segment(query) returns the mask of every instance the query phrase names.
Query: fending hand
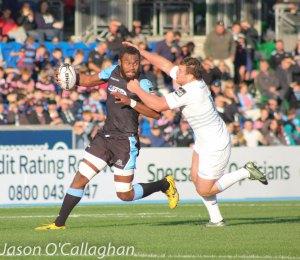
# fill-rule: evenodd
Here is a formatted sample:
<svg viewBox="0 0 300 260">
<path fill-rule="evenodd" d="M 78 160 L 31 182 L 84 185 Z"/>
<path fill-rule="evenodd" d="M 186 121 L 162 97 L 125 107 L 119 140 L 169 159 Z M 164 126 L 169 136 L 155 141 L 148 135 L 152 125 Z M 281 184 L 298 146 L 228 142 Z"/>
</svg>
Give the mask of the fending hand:
<svg viewBox="0 0 300 260">
<path fill-rule="evenodd" d="M 59 72 L 57 71 L 60 69 L 56 68 L 58 69 L 55 69 L 54 73 L 55 79 L 55 83 L 59 85 L 61 84 L 61 83 L 58 76 L 59 76 Z"/>
<path fill-rule="evenodd" d="M 129 97 L 122 94 L 118 92 L 112 92 L 111 94 L 114 96 L 116 101 L 114 102 L 116 103 L 126 105 L 130 105 L 130 99 Z"/>
</svg>

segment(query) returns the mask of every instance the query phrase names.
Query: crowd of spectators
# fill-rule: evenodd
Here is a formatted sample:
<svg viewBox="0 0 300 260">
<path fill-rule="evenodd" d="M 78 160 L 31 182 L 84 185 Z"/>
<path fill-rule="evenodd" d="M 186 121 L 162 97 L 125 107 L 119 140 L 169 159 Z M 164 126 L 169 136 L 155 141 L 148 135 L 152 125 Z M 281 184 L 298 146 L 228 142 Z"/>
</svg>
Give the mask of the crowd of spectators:
<svg viewBox="0 0 300 260">
<path fill-rule="evenodd" d="M 36 40 L 40 42 L 44 42 L 46 40 L 59 40 L 62 35 L 63 22 L 56 19 L 54 14 L 50 11 L 48 2 L 44 0 L 38 4 L 37 10 L 33 10 L 29 2 L 25 2 L 20 9 L 19 13 L 13 17 L 12 12 L 9 8 L 4 8 L 2 11 L 2 15 L 0 18 L 1 40 L 2 42 L 6 42 L 10 40 L 14 40 L 20 43 L 24 43 L 27 37 L 28 36 L 32 36 Z"/>
<path fill-rule="evenodd" d="M 117 20 L 112 20 L 106 30 L 98 36 L 99 43 L 89 54 L 88 60 L 85 59 L 83 51 L 79 49 L 72 57 L 65 56 L 60 48 L 56 48 L 50 52 L 43 43 L 46 39 L 57 43 L 61 38 L 63 23 L 55 19 L 46 1 L 41 1 L 39 11 L 33 12 L 29 3 L 24 3 L 16 20 L 11 17 L 11 10 L 3 9 L 0 21 L 1 42 L 15 41 L 24 45 L 19 52 L 13 52 L 9 54 L 18 58 L 16 68 L 5 67 L 5 60 L 0 60 L 0 121 L 0 125 L 72 125 L 76 138 L 76 148 L 83 148 L 94 134 L 103 126 L 106 116 L 106 84 L 89 88 L 80 86 L 71 91 L 62 91 L 54 81 L 54 71 L 60 64 L 67 62 L 73 65 L 81 73 L 97 73 L 117 62 L 119 52 L 125 39 L 136 43 L 140 48 L 149 49 L 149 44 L 146 37 L 142 32 L 141 21 L 133 21 L 133 31 L 129 30 Z M 296 44 L 293 52 L 286 52 L 283 40 L 277 40 L 274 44 L 274 50 L 269 58 L 257 51 L 257 45 L 261 40 L 256 30 L 246 21 L 234 23 L 229 30 L 223 22 L 219 21 L 212 32 L 206 38 L 203 57 L 198 57 L 202 64 L 203 79 L 211 89 L 217 110 L 227 125 L 234 146 L 243 146 L 254 147 L 260 145 L 300 145 L 300 39 Z M 140 116 L 140 142 L 143 147 L 187 147 L 193 145 L 194 136 L 186 120 L 180 116 L 180 111 L 164 111 L 160 119 L 155 120 Z M 195 43 L 183 41 L 180 32 L 167 31 L 163 40 L 156 43 L 153 51 L 175 63 L 179 63 L 182 59 L 193 55 Z M 152 65 L 146 60 L 142 60 L 141 65 L 143 72 L 153 83 L 158 94 L 163 95 L 173 90 L 174 85 L 170 77 Z"/>
</svg>

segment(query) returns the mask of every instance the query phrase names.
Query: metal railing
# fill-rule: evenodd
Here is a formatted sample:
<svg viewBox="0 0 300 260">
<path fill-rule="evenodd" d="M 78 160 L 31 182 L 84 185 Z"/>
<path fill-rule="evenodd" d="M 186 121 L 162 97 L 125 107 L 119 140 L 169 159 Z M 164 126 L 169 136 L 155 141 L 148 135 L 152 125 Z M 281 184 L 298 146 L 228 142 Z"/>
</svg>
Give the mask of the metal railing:
<svg viewBox="0 0 300 260">
<path fill-rule="evenodd" d="M 81 37 L 86 40 L 95 37 L 104 30 L 106 30 L 110 19 L 116 18 L 119 20 L 130 30 L 132 29 L 132 23 L 135 18 L 142 21 L 144 29 L 143 33 L 150 35 L 163 35 L 164 32 L 172 27 L 172 15 L 175 13 L 180 16 L 180 13 L 184 14 L 189 28 L 188 35 L 193 35 L 194 20 L 193 13 L 193 1 L 189 0 L 174 1 L 150 0 L 147 1 L 143 0 L 139 1 L 135 0 L 76 0 L 75 23 L 75 33 L 77 37 Z M 183 30 L 181 21 L 178 25 L 178 29 L 179 31 Z M 181 16 L 180 19 L 184 19 Z"/>
</svg>

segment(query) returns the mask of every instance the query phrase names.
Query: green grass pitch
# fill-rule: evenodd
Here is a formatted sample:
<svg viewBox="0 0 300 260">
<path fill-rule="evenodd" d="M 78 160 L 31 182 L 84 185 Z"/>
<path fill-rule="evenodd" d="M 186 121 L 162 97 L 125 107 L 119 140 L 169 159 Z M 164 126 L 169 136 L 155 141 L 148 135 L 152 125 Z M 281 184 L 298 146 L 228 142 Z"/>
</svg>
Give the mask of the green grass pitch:
<svg viewBox="0 0 300 260">
<path fill-rule="evenodd" d="M 4 245 L 11 246 L 40 246 L 43 250 L 50 243 L 69 243 L 68 247 L 78 246 L 84 243 L 90 246 L 106 246 L 110 243 L 117 248 L 130 246 L 134 246 L 134 256 L 112 256 L 103 258 L 107 259 L 233 259 L 300 259 L 300 201 L 286 201 L 282 202 L 260 202 L 220 203 L 220 208 L 229 226 L 221 228 L 205 228 L 204 225 L 207 221 L 207 214 L 203 204 L 181 204 L 174 210 L 167 209 L 167 205 L 159 204 L 138 204 L 86 206 L 78 206 L 73 212 L 67 223 L 67 229 L 63 231 L 52 231 L 40 232 L 34 231 L 34 227 L 44 223 L 48 223 L 56 217 L 59 207 L 0 208 L 0 253 L 4 250 Z M 13 259 L 64 259 L 59 252 L 53 257 L 47 257 L 43 252 L 39 257 L 27 256 L 9 258 Z M 100 259 L 100 255 L 87 256 L 70 256 L 65 259 Z"/>
</svg>

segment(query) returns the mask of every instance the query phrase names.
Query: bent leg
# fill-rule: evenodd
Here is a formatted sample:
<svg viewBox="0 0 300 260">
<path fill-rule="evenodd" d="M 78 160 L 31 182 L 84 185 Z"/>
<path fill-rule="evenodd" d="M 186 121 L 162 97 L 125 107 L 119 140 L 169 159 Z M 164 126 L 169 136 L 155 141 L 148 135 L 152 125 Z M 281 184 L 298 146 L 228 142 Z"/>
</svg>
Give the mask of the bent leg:
<svg viewBox="0 0 300 260">
<path fill-rule="evenodd" d="M 210 180 L 202 178 L 198 176 L 197 178 L 196 185 L 196 189 L 200 196 L 208 196 L 215 195 L 225 190 L 237 182 L 249 177 L 249 172 L 244 168 L 242 168 L 234 172 L 228 173 L 223 175 L 218 179 Z"/>
<path fill-rule="evenodd" d="M 197 175 L 196 188 L 198 193 L 202 196 L 211 196 L 223 191 L 235 183 L 250 176 L 249 173 L 244 167 L 238 170 L 227 174 L 224 174 L 227 165 L 230 157 L 231 151 L 231 147 L 229 143 L 223 150 L 215 151 L 199 150 L 199 155 L 200 159 L 198 177 Z"/>
<path fill-rule="evenodd" d="M 169 187 L 169 183 L 165 178 L 159 181 L 150 183 L 139 183 L 132 185 L 134 170 L 136 167 L 136 163 L 137 157 L 139 153 L 139 145 L 138 140 L 136 136 L 132 136 L 125 139 L 119 139 L 117 143 L 113 138 L 109 139 L 110 149 L 113 155 L 112 160 L 114 164 L 115 183 L 117 195 L 121 200 L 128 201 L 138 200 L 159 191 L 166 191 Z"/>
<path fill-rule="evenodd" d="M 195 183 L 196 189 L 197 191 L 200 196 L 209 196 L 214 195 L 220 192 L 217 187 L 217 190 L 215 184 L 217 180 L 210 180 L 204 179 L 198 176 L 197 175 L 196 185 Z"/>
<path fill-rule="evenodd" d="M 250 174 L 245 169 L 241 169 L 235 172 L 223 175 L 220 179 L 216 180 L 207 180 L 202 178 L 198 176 L 196 183 L 196 189 L 198 193 L 202 198 L 203 202 L 207 208 L 210 218 L 210 222 L 217 223 L 223 220 L 223 218 L 218 207 L 217 198 L 216 194 L 220 192 L 229 187 L 238 181 L 248 176 Z"/>
<path fill-rule="evenodd" d="M 114 172 L 115 173 L 114 178 L 116 193 L 119 199 L 120 199 L 123 201 L 130 201 L 134 200 L 134 196 L 135 194 L 132 186 L 132 182 L 134 177 L 134 171 L 132 170 L 128 171 L 117 169 L 115 169 Z"/>
<path fill-rule="evenodd" d="M 169 188 L 169 184 L 166 180 L 165 178 L 156 182 L 148 183 L 137 183 L 133 185 L 132 186 L 132 182 L 134 177 L 134 170 L 123 170 L 116 168 L 115 169 L 114 174 L 115 172 L 114 178 L 116 191 L 118 198 L 119 198 L 124 201 L 131 201 L 138 200 L 160 191 L 164 192 Z"/>
</svg>

